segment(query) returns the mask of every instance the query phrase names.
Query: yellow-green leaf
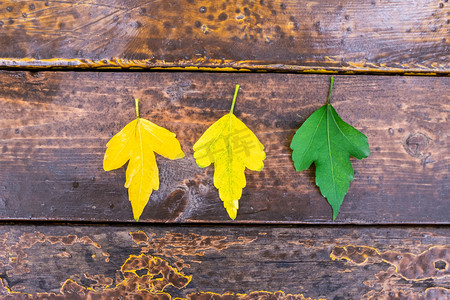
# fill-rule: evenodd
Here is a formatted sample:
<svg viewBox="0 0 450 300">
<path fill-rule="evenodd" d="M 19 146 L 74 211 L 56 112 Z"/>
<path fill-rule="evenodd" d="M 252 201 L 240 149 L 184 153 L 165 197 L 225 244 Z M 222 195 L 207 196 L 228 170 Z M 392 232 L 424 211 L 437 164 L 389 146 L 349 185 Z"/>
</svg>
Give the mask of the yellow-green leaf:
<svg viewBox="0 0 450 300">
<path fill-rule="evenodd" d="M 264 166 L 263 161 L 266 157 L 263 146 L 251 130 L 233 114 L 233 110 L 239 86 L 237 85 L 230 113 L 225 115 L 209 127 L 193 147 L 194 153 L 194 157 L 198 165 L 203 168 L 214 162 L 214 185 L 219 191 L 219 196 L 223 203 L 231 219 L 235 220 L 239 206 L 238 202 L 242 194 L 242 189 L 246 186 L 245 167 L 255 171 L 260 171 Z"/>
<path fill-rule="evenodd" d="M 176 159 L 183 158 L 184 154 L 174 133 L 147 120 L 139 117 L 138 102 L 136 98 L 136 106 L 137 118 L 128 124 L 107 143 L 107 149 L 104 157 L 103 166 L 105 171 L 108 171 L 119 168 L 129 161 L 126 172 L 126 181 L 125 186 L 128 190 L 129 197 L 132 207 L 134 218 L 137 222 L 146 205 L 153 190 L 158 190 L 159 186 L 159 174 L 154 153 L 155 152 L 169 159 Z"/>
</svg>

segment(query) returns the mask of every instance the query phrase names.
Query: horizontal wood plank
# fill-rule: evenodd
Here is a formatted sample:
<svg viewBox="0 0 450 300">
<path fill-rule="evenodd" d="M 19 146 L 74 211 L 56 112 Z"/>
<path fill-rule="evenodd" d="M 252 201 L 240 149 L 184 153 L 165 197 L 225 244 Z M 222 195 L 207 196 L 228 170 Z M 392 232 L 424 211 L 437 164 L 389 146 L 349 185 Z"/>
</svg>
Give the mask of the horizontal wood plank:
<svg viewBox="0 0 450 300">
<path fill-rule="evenodd" d="M 360 72 L 448 74 L 450 70 L 449 3 L 443 0 L 355 1 L 346 0 L 335 3 L 325 0 L 313 1 L 284 0 L 264 1 L 210 1 L 176 0 L 154 1 L 135 0 L 126 2 L 117 0 L 109 1 L 94 0 L 80 1 L 6 1 L 0 2 L 0 67 L 49 68 L 142 68 L 146 69 L 173 68 L 192 70 L 200 67 L 204 70 L 277 70 L 303 72 Z"/>
<path fill-rule="evenodd" d="M 0 217 L 4 220 L 46 220 L 129 221 L 133 220 L 125 182 L 125 167 L 107 173 L 103 170 L 102 163 L 107 141 L 135 117 L 134 97 L 141 99 L 141 116 L 176 133 L 186 155 L 184 159 L 173 161 L 157 156 L 161 182 L 159 191 L 154 191 L 141 218 L 142 222 L 230 222 L 213 182 L 213 166 L 203 169 L 197 167 L 191 147 L 207 128 L 229 110 L 236 82 L 242 85 L 234 112 L 256 135 L 264 145 L 267 156 L 262 172 L 246 171 L 247 183 L 242 196 L 236 222 L 249 223 L 331 223 L 331 208 L 315 185 L 314 169 L 296 173 L 291 158 L 290 142 L 296 130 L 312 112 L 324 104 L 328 93 L 329 77 L 321 75 L 184 73 L 12 72 L 0 72 Z M 398 223 L 449 223 L 449 177 L 450 154 L 448 142 L 449 96 L 450 77 L 434 77 L 337 76 L 332 103 L 343 119 L 368 136 L 371 152 L 370 157 L 361 161 L 352 159 L 355 176 L 335 223 L 389 224 Z"/>
<path fill-rule="evenodd" d="M 0 230 L 0 299 L 172 299 L 177 297 L 194 300 L 213 299 L 369 299 L 446 299 L 450 293 L 449 267 L 450 259 L 450 233 L 448 227 L 405 228 L 401 227 L 305 227 L 273 228 L 261 226 L 253 227 L 160 227 L 62 226 L 39 226 L 1 225 Z"/>
</svg>

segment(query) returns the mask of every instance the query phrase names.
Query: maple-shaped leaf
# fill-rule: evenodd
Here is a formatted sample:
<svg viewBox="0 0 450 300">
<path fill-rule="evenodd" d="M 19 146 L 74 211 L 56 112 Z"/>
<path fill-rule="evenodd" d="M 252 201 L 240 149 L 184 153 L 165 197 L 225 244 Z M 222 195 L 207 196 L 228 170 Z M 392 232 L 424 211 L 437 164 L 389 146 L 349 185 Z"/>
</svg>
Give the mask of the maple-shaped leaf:
<svg viewBox="0 0 450 300">
<path fill-rule="evenodd" d="M 251 130 L 233 114 L 233 111 L 239 86 L 237 84 L 230 112 L 211 125 L 194 145 L 194 157 L 198 165 L 203 168 L 214 162 L 214 185 L 219 191 L 219 197 L 222 200 L 230 218 L 234 220 L 237 215 L 237 211 L 239 207 L 239 200 L 242 194 L 242 190 L 246 185 L 245 168 L 256 171 L 260 171 L 264 166 L 263 161 L 266 157 L 263 146 Z"/>
<path fill-rule="evenodd" d="M 119 168 L 129 161 L 126 172 L 126 181 L 125 186 L 128 190 L 129 197 L 132 207 L 134 218 L 137 222 L 146 205 L 153 190 L 158 190 L 159 186 L 159 173 L 154 152 L 172 160 L 175 159 L 183 158 L 184 154 L 174 133 L 147 120 L 139 117 L 138 99 L 135 99 L 136 103 L 136 110 L 137 118 L 129 123 L 107 143 L 107 149 L 105 153 L 103 164 L 104 170 L 108 171 Z"/>
<path fill-rule="evenodd" d="M 327 199 L 333 210 L 333 220 L 337 217 L 340 207 L 349 188 L 349 184 L 354 178 L 354 172 L 349 157 L 352 156 L 358 159 L 366 158 L 370 153 L 368 142 L 368 138 L 363 134 L 342 120 L 330 103 L 331 94 L 334 78 L 331 76 L 331 83 L 327 103 L 314 112 L 303 124 L 297 131 L 293 138 L 290 146 L 293 151 L 292 156 L 296 170 L 301 171 L 309 168 L 313 162 L 316 168 L 316 183 L 322 194 Z"/>
</svg>

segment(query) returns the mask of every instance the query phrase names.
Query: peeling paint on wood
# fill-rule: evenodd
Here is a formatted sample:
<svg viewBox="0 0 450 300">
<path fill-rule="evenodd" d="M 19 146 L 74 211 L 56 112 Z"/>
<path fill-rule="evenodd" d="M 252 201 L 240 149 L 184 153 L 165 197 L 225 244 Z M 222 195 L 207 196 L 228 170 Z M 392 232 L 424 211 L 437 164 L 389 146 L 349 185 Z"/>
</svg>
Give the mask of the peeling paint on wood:
<svg viewBox="0 0 450 300">
<path fill-rule="evenodd" d="M 392 251 L 387 251 L 380 254 L 377 249 L 365 246 L 355 246 L 352 245 L 343 247 L 335 247 L 330 255 L 332 259 L 345 259 L 350 261 L 359 265 L 365 265 L 369 263 L 375 263 L 382 261 L 392 265 L 395 271 L 405 279 L 410 280 L 423 280 L 450 275 L 450 269 L 446 267 L 450 261 L 450 245 L 433 247 L 419 254 L 403 253 Z M 442 267 L 438 268 L 435 262 L 442 262 Z"/>
<path fill-rule="evenodd" d="M 0 251 L 0 299 L 71 299 L 75 297 L 101 299 L 136 298 L 180 299 L 201 300 L 206 298 L 219 300 L 278 299 L 426 299 L 444 299 L 450 292 L 448 270 L 450 247 L 450 233 L 447 227 L 422 228 L 402 227 L 349 227 L 343 228 L 323 227 L 303 227 L 273 228 L 265 226 L 239 228 L 222 226 L 143 227 L 141 231 L 133 231 L 135 227 L 119 226 L 34 226 L 2 225 L 0 229 L 1 248 L 8 251 Z M 21 248 L 23 259 L 21 265 L 9 260 L 9 254 Z M 76 241 L 82 237 L 94 243 L 88 244 L 73 242 L 62 244 L 62 239 L 68 236 L 74 236 Z M 110 253 L 110 261 L 106 262 L 100 254 L 101 250 Z M 36 243 L 27 243 L 29 236 L 40 241 Z M 72 256 L 58 256 L 54 253 L 70 253 Z M 195 250 L 196 246 L 201 248 L 201 255 Z M 65 237 L 61 232 L 70 232 Z"/>
<path fill-rule="evenodd" d="M 43 243 L 58 244 L 68 246 L 78 243 L 85 245 L 93 246 L 94 248 L 101 249 L 101 246 L 97 243 L 93 241 L 87 236 L 79 237 L 75 235 L 59 236 L 47 236 L 39 232 L 33 232 L 29 233 L 25 233 L 20 236 L 19 241 L 15 244 L 10 244 L 7 242 L 8 238 L 8 234 L 6 233 L 3 239 L 0 239 L 0 245 L 3 253 L 9 262 L 9 267 L 5 272 L 6 276 L 18 276 L 31 272 L 28 266 L 29 262 L 27 258 L 29 256 L 25 253 L 25 249 L 31 248 L 36 244 L 45 244 Z M 71 257 L 70 253 L 63 250 L 61 252 L 56 254 L 56 256 L 63 257 Z M 0 267 L 4 266 L 5 262 L 0 262 Z M 105 252 L 100 252 L 105 255 L 109 255 Z"/>
<path fill-rule="evenodd" d="M 178 260 L 177 267 L 180 269 L 191 266 L 182 264 L 179 258 L 181 256 L 204 256 L 206 252 L 212 250 L 220 252 L 233 245 L 244 245 L 249 244 L 256 240 L 258 237 L 242 236 L 235 237 L 235 241 L 231 241 L 225 236 L 203 236 L 193 233 L 188 234 L 172 233 L 167 233 L 163 238 L 148 238 L 144 240 L 145 233 L 140 231 L 138 232 L 129 232 L 135 242 L 140 245 L 145 244 L 141 249 L 141 253 L 147 253 L 150 251 L 156 255 L 161 255 L 165 257 L 170 257 Z"/>
<path fill-rule="evenodd" d="M 304 66 L 292 64 L 264 64 L 258 61 L 231 61 L 227 62 L 222 60 L 215 62 L 209 59 L 207 63 L 200 61 L 179 61 L 172 63 L 164 61 L 131 60 L 117 59 L 101 59 L 97 60 L 79 59 L 24 59 L 0 58 L 0 68 L 11 70 L 21 69 L 42 71 L 43 70 L 90 70 L 94 69 L 115 71 L 124 70 L 158 71 L 217 72 L 265 72 L 327 74 L 344 74 L 348 75 L 357 74 L 366 74 L 389 75 L 401 74 L 411 76 L 450 76 L 448 69 L 444 66 L 442 71 L 438 70 L 431 70 L 422 65 L 407 65 L 407 73 L 404 68 L 399 68 L 389 67 L 384 64 L 371 64 L 370 68 L 365 62 L 352 63 L 345 67 L 341 66 L 337 59 L 335 64 L 329 62 L 319 67 L 311 66 Z"/>
<path fill-rule="evenodd" d="M 343 259 L 352 262 L 362 267 L 383 262 L 393 266 L 376 274 L 375 279 L 366 281 L 369 286 L 383 286 L 382 291 L 371 291 L 364 296 L 365 299 L 376 299 L 388 296 L 395 298 L 406 299 L 444 299 L 450 296 L 450 289 L 441 287 L 430 287 L 419 293 L 415 293 L 399 287 L 399 283 L 403 281 L 412 284 L 422 285 L 426 286 L 428 281 L 438 282 L 445 281 L 450 272 L 447 266 L 450 262 L 450 245 L 438 246 L 434 246 L 418 254 L 388 250 L 390 251 L 381 252 L 373 247 L 349 245 L 334 247 L 330 255 L 332 260 Z"/>
</svg>

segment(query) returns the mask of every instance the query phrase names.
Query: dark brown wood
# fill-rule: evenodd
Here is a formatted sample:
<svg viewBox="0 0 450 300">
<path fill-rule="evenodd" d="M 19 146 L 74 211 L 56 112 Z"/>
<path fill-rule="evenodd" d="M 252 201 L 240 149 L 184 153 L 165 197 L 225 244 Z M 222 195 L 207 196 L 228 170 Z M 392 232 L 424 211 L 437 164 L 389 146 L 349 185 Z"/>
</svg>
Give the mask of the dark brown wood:
<svg viewBox="0 0 450 300">
<path fill-rule="evenodd" d="M 206 129 L 229 110 L 236 82 L 242 85 L 234 112 L 256 135 L 265 146 L 267 157 L 262 172 L 246 171 L 247 186 L 244 190 L 236 223 L 354 223 L 375 224 L 414 223 L 418 224 L 449 223 L 449 165 L 448 122 L 450 77 L 434 77 L 337 76 L 332 103 L 343 119 L 368 136 L 371 150 L 370 157 L 361 161 L 351 159 L 356 174 L 336 222 L 331 222 L 331 209 L 314 184 L 314 168 L 297 173 L 293 166 L 289 144 L 296 130 L 312 112 L 325 103 L 329 84 L 329 76 L 318 75 L 188 73 L 11 72 L 4 71 L 0 73 L 0 166 L 0 211 L 2 220 L 52 220 L 133 221 L 127 191 L 123 186 L 125 179 L 125 168 L 109 172 L 103 171 L 102 162 L 107 141 L 135 117 L 134 97 L 141 98 L 141 116 L 176 133 L 187 157 L 174 161 L 157 157 L 161 181 L 160 189 L 153 193 L 141 218 L 142 222 L 226 222 L 230 221 L 213 185 L 213 166 L 201 170 L 193 158 L 192 146 Z"/>
<path fill-rule="evenodd" d="M 126 68 L 178 68 L 191 70 L 196 68 L 228 70 L 277 70 L 307 72 L 360 72 L 448 74 L 450 69 L 449 4 L 443 0 L 397 1 L 393 3 L 379 0 L 355 1 L 346 0 L 334 3 L 327 0 L 311 1 L 301 0 L 247 1 L 204 1 L 182 0 L 147 1 L 142 0 L 124 1 L 115 0 L 111 1 L 90 0 L 86 1 L 7 1 L 0 2 L 0 67 L 15 67 Z"/>
<path fill-rule="evenodd" d="M 331 209 L 314 184 L 314 167 L 300 173 L 294 171 L 289 144 L 297 128 L 327 99 L 329 75 L 158 72 L 34 72 L 0 71 L 0 221 L 22 220 L 27 222 L 0 224 L 0 299 L 114 299 L 193 300 L 434 299 L 450 299 L 450 197 L 449 96 L 450 77 L 432 75 L 450 75 L 449 3 L 445 0 L 391 1 L 310 1 L 300 0 L 248 1 L 174 0 L 152 1 L 14 1 L 0 1 L 0 69 L 9 69 L 227 71 L 275 71 L 309 73 L 431 75 L 427 77 L 362 76 L 337 76 L 332 103 L 343 119 L 368 136 L 372 155 L 363 161 L 351 160 L 356 173 L 336 222 L 331 222 Z M 161 182 L 160 190 L 154 192 L 140 220 L 145 223 L 200 223 L 204 226 L 114 224 L 133 221 L 125 183 L 125 168 L 106 173 L 101 166 L 107 141 L 135 117 L 134 100 L 141 99 L 141 116 L 176 133 L 187 156 L 174 162 L 157 156 Z M 229 111 L 235 84 L 241 85 L 235 112 L 264 143 L 267 156 L 262 172 L 246 171 L 247 181 L 235 224 L 264 224 L 260 226 L 219 226 L 210 224 L 231 222 L 213 185 L 213 167 L 202 169 L 196 165 L 191 146 L 212 123 Z M 268 227 L 272 224 L 317 224 L 313 226 Z M 68 221 L 87 221 L 88 225 L 54 223 Z M 330 226 L 326 225 L 367 224 L 372 226 Z"/>
<path fill-rule="evenodd" d="M 252 227 L 161 227 L 71 226 L 36 226 L 2 225 L 0 229 L 0 291 L 1 299 L 24 299 L 27 292 L 30 299 L 122 299 L 168 299 L 178 297 L 195 300 L 212 299 L 345 299 L 447 299 L 450 292 L 450 231 L 448 227 L 358 227 L 292 227 L 288 228 Z"/>
</svg>

